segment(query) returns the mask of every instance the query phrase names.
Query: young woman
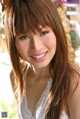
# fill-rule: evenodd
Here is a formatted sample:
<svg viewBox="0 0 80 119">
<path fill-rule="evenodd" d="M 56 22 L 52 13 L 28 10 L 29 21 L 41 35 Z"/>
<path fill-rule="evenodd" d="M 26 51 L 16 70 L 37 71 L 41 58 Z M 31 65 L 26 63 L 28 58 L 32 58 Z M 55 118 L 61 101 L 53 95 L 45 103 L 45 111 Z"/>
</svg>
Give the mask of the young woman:
<svg viewBox="0 0 80 119">
<path fill-rule="evenodd" d="M 6 10 L 6 33 L 7 45 L 11 60 L 13 69 L 11 73 L 11 80 L 13 89 L 18 105 L 19 119 L 80 119 L 80 72 L 79 68 L 68 59 L 68 52 L 67 43 L 64 30 L 62 25 L 61 20 L 58 14 L 56 5 L 50 0 L 9 0 L 9 3 Z"/>
</svg>

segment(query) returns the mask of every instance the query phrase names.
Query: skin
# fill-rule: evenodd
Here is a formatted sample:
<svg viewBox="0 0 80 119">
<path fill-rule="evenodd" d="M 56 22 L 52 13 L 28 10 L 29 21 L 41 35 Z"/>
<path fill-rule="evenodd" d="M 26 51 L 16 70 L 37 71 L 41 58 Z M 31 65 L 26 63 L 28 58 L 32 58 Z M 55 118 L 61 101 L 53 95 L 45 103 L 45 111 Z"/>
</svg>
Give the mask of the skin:
<svg viewBox="0 0 80 119">
<path fill-rule="evenodd" d="M 34 66 L 35 70 L 35 74 L 32 69 L 29 69 L 27 73 L 26 84 L 26 93 L 28 104 L 28 106 L 30 110 L 32 113 L 33 115 L 36 109 L 37 102 L 38 102 L 41 96 L 47 85 L 49 78 L 50 80 L 49 68 L 49 64 L 52 59 L 54 56 L 56 52 L 56 38 L 54 33 L 51 28 L 47 26 L 45 27 L 40 26 L 41 31 L 36 31 L 36 34 L 30 33 L 32 34 L 21 34 L 17 36 L 16 37 L 16 42 L 15 40 L 16 46 L 22 58 L 27 61 Z M 42 55 L 44 54 L 46 56 L 42 56 L 44 57 L 37 59 L 32 57 L 34 56 L 38 56 L 38 57 Z"/>
<path fill-rule="evenodd" d="M 23 59 L 27 61 L 34 66 L 36 73 L 36 77 L 39 73 L 40 75 L 44 74 L 43 75 L 48 73 L 49 71 L 49 64 L 53 57 L 54 57 L 56 50 L 56 38 L 51 28 L 47 26 L 45 27 L 40 26 L 41 30 L 40 32 L 36 31 L 36 34 L 30 33 L 32 34 L 21 34 L 17 36 L 16 37 L 16 46 L 20 54 L 23 58 Z M 35 56 L 39 56 L 38 57 L 42 55 L 42 54 L 46 56 L 43 57 L 38 59 L 34 58 Z"/>
<path fill-rule="evenodd" d="M 68 105 L 70 113 L 71 118 L 69 119 L 80 119 L 80 80 L 78 79 L 80 79 L 79 75 L 78 75 L 74 73 L 73 76 L 73 78 L 71 80 L 69 93 L 68 98 Z M 76 87 L 77 83 L 78 85 L 76 89 Z M 75 66 L 76 70 L 79 70 L 76 68 Z M 74 90 L 75 90 L 75 91 L 74 92 Z"/>
<path fill-rule="evenodd" d="M 51 28 L 47 26 L 43 28 L 41 26 L 41 30 L 40 32 L 36 31 L 36 34 L 31 33 L 29 34 L 21 34 L 17 36 L 16 37 L 16 42 L 15 40 L 16 46 L 22 58 L 26 61 L 27 61 L 34 66 L 36 74 L 32 69 L 29 69 L 27 73 L 26 84 L 26 94 L 28 105 L 28 107 L 33 115 L 35 115 L 34 114 L 36 110 L 36 106 L 41 96 L 47 85 L 49 78 L 50 80 L 49 68 L 49 64 L 52 59 L 54 56 L 56 52 L 56 38 Z M 76 87 L 77 81 L 78 83 L 79 76 L 77 76 L 74 74 L 73 78 L 71 80 L 70 88 L 68 98 L 68 105 L 70 113 L 71 119 L 80 119 L 80 81 L 79 81 L 77 89 Z M 44 57 L 39 60 L 33 58 L 32 56 L 40 56 L 41 54 L 45 54 L 46 51 L 47 53 Z M 76 88 L 75 93 L 74 90 L 75 88 Z M 74 94 L 73 93 L 74 91 Z"/>
</svg>

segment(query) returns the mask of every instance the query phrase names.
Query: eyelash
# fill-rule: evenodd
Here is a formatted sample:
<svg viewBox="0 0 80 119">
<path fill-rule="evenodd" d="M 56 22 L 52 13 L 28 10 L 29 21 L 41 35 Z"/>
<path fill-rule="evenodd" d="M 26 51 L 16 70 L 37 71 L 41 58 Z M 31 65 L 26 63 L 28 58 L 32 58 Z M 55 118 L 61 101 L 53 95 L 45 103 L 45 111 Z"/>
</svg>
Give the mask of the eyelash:
<svg viewBox="0 0 80 119">
<path fill-rule="evenodd" d="M 43 36 L 47 34 L 48 32 L 49 31 L 44 31 L 40 33 L 40 36 Z"/>
<path fill-rule="evenodd" d="M 27 36 L 22 36 L 18 39 L 23 40 L 31 39 Z"/>
<path fill-rule="evenodd" d="M 32 39 L 28 36 L 22 36 L 18 39 L 23 40 L 25 40 Z M 48 33 L 50 32 L 48 31 L 42 31 L 44 32 L 40 32 L 40 36 L 43 36 L 47 34 Z"/>
</svg>

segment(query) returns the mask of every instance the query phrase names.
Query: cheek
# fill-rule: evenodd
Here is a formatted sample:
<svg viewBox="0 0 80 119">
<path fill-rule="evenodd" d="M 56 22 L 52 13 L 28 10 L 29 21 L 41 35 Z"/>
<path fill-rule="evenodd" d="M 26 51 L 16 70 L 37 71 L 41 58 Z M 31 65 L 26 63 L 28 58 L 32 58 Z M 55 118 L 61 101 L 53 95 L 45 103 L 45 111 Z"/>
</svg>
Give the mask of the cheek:
<svg viewBox="0 0 80 119">
<path fill-rule="evenodd" d="M 47 41 L 46 45 L 47 44 L 49 48 L 53 48 L 56 49 L 56 37 L 54 36 L 52 36 L 48 38 L 47 38 L 46 42 Z"/>
<path fill-rule="evenodd" d="M 18 50 L 18 51 L 22 57 L 25 57 L 27 55 L 28 49 L 28 44 L 26 43 L 16 42 L 16 47 Z"/>
</svg>

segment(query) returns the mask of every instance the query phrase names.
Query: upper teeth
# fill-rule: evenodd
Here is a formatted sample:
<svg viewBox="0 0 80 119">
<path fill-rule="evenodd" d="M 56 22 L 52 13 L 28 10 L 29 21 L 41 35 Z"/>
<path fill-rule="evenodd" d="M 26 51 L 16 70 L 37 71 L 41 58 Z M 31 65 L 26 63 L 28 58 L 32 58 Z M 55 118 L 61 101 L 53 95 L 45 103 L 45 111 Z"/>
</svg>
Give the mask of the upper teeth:
<svg viewBox="0 0 80 119">
<path fill-rule="evenodd" d="M 45 56 L 45 54 L 44 54 L 37 56 L 32 56 L 35 58 L 43 58 L 41 57 Z"/>
</svg>

